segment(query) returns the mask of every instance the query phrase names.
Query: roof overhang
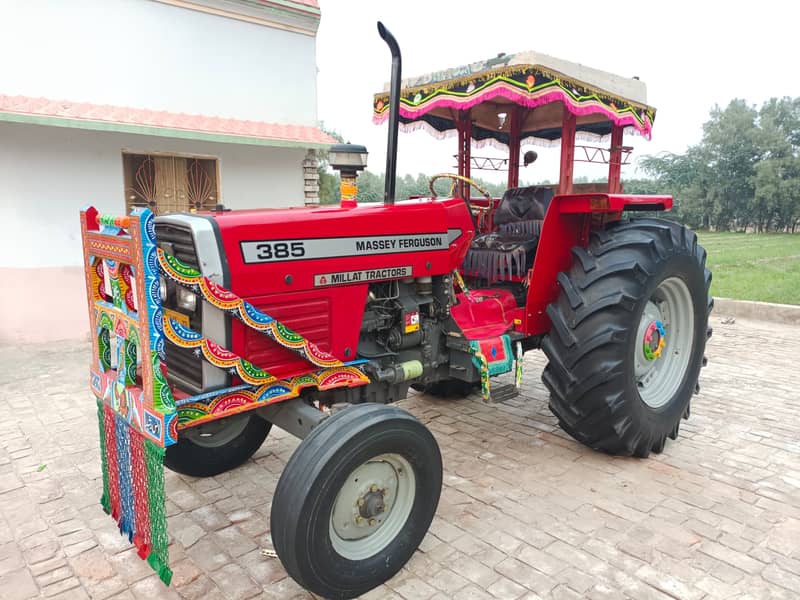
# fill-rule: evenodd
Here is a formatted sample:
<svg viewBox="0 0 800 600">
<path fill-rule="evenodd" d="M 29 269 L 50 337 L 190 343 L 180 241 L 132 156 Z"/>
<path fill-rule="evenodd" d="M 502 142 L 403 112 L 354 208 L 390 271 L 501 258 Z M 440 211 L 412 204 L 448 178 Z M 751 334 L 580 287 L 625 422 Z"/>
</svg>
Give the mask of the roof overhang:
<svg viewBox="0 0 800 600">
<path fill-rule="evenodd" d="M 245 145 L 323 149 L 338 142 L 317 127 L 302 125 L 283 124 L 141 109 L 17 96 L 0 95 L 0 121 L 110 132 L 124 133 Z"/>
<path fill-rule="evenodd" d="M 317 0 L 155 0 L 162 3 L 198 11 L 219 16 L 299 33 L 315 36 L 319 26 L 321 12 Z"/>
</svg>

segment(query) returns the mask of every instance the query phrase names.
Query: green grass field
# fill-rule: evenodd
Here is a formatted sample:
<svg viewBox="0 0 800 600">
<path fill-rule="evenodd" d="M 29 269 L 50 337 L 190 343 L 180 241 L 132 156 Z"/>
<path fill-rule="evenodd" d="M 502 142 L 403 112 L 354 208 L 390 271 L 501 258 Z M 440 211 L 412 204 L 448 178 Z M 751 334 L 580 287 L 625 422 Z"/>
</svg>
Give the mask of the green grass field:
<svg viewBox="0 0 800 600">
<path fill-rule="evenodd" d="M 719 297 L 800 305 L 800 234 L 755 234 L 698 232 L 700 242 L 708 252 L 707 264 L 713 273 L 712 294 Z"/>
</svg>

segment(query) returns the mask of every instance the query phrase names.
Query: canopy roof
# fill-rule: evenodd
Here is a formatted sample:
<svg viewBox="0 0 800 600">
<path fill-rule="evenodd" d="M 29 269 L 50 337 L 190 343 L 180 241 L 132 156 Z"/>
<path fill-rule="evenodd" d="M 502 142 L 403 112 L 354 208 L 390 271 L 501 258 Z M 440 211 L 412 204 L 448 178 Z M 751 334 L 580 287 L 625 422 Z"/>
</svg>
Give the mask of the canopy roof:
<svg viewBox="0 0 800 600">
<path fill-rule="evenodd" d="M 508 145 L 512 110 L 515 105 L 525 107 L 521 116 L 521 139 L 548 144 L 561 138 L 563 106 L 577 116 L 577 130 L 582 137 L 597 138 L 611 133 L 612 125 L 616 124 L 649 138 L 656 110 L 646 104 L 646 85 L 636 78 L 626 78 L 536 52 L 524 52 L 510 55 L 501 54 L 494 58 L 446 70 L 406 79 L 402 83 L 399 112 L 402 130 L 425 128 L 441 138 L 455 132 L 459 111 L 471 110 L 472 138 L 479 142 Z M 387 84 L 382 92 L 375 95 L 373 119 L 377 124 L 389 119 L 389 88 Z"/>
</svg>

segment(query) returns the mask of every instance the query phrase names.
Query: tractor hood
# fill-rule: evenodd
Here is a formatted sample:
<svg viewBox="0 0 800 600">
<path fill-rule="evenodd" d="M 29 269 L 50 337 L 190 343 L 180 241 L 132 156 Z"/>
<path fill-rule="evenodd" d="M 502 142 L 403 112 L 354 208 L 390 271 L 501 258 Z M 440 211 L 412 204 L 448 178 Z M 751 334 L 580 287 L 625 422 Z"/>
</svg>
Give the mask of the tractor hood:
<svg viewBox="0 0 800 600">
<path fill-rule="evenodd" d="M 350 208 L 330 206 L 210 212 L 201 214 L 214 223 L 227 265 L 227 278 L 231 290 L 242 297 L 258 296 L 269 290 L 287 292 L 392 279 L 439 275 L 450 272 L 460 265 L 474 235 L 474 226 L 463 199 L 433 200 L 421 199 L 401 202 L 393 205 L 365 204 Z"/>
</svg>

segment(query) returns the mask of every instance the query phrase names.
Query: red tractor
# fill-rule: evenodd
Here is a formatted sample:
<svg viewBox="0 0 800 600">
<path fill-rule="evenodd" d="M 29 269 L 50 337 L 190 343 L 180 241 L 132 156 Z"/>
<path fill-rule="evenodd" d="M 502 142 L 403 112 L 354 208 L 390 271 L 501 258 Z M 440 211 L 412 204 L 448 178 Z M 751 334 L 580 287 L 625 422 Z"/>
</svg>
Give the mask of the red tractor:
<svg viewBox="0 0 800 600">
<path fill-rule="evenodd" d="M 613 454 L 642 457 L 662 450 L 667 437 L 674 439 L 698 386 L 712 305 L 705 251 L 685 226 L 655 218 L 629 218 L 626 212 L 670 210 L 672 197 L 622 195 L 619 169 L 631 149 L 621 145 L 624 128 L 649 136 L 656 110 L 645 104 L 645 84 L 536 53 L 510 55 L 402 82 L 400 47 L 381 23 L 378 31 L 391 50 L 393 63 L 390 91 L 375 96 L 375 119 L 390 121 L 384 204 L 356 204 L 347 177 L 341 206 L 177 214 L 158 217 L 154 226 L 159 249 L 241 299 L 256 326 L 269 318 L 282 326 L 267 336 L 225 307 L 193 294 L 180 274 L 161 278 L 160 294 L 167 320 L 166 377 L 175 397 L 179 418 L 177 443 L 166 447 L 165 464 L 177 472 L 197 476 L 215 475 L 240 465 L 256 452 L 274 424 L 303 439 L 281 475 L 272 503 L 271 528 L 275 549 L 289 574 L 309 590 L 327 597 L 356 597 L 389 579 L 407 562 L 425 535 L 436 510 L 442 482 L 442 461 L 435 438 L 417 419 L 389 403 L 406 398 L 409 387 L 442 396 L 464 395 L 479 389 L 486 400 L 503 399 L 515 391 L 491 386 L 490 377 L 515 371 L 520 377 L 523 352 L 541 347 L 549 361 L 541 377 L 550 393 L 550 407 L 564 430 L 587 446 Z M 401 123 L 442 133 L 454 130 L 458 138 L 458 168 L 456 197 L 394 201 L 397 130 Z M 217 390 L 250 390 L 241 373 L 200 355 L 190 336 L 201 335 L 282 381 L 300 382 L 229 409 L 215 400 L 215 410 L 204 411 Z M 559 186 L 518 187 L 520 163 L 536 158 L 530 151 L 521 157 L 521 144 L 528 138 L 561 142 L 561 174 Z M 470 198 L 470 170 L 485 159 L 508 167 L 508 189 L 501 198 Z M 573 164 L 578 153 L 604 157 L 609 166 L 608 189 L 581 189 L 572 183 Z M 507 160 L 471 157 L 472 142 L 494 142 L 509 148 Z M 610 150 L 575 146 L 578 136 L 610 136 Z M 306 374 L 329 359 L 347 369 L 323 379 Z"/>
</svg>

